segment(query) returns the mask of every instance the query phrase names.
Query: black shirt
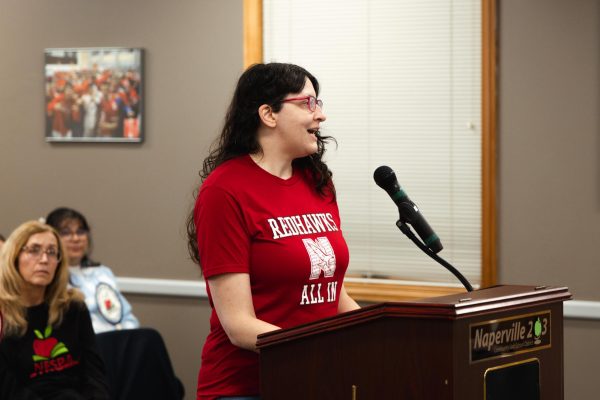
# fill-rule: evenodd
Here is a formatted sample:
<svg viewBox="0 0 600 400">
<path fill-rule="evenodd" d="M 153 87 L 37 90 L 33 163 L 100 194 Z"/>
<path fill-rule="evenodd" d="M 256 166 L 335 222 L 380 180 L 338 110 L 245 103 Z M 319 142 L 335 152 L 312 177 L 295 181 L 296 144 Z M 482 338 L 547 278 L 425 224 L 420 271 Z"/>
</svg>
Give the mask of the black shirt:
<svg viewBox="0 0 600 400">
<path fill-rule="evenodd" d="M 72 301 L 59 327 L 48 327 L 48 305 L 44 303 L 27 309 L 28 330 L 23 337 L 4 337 L 0 343 L 0 399 L 74 399 L 104 400 L 109 398 L 108 391 L 104 375 L 104 365 L 96 350 L 95 339 L 88 310 L 83 302 Z"/>
</svg>

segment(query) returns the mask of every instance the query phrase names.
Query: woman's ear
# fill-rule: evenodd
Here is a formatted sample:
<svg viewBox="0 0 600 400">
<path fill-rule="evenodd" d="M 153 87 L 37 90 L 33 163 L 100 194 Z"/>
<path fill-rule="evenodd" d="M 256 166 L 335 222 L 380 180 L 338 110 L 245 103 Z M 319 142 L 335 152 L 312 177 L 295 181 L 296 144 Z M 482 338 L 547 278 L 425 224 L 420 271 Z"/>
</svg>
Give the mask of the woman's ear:
<svg viewBox="0 0 600 400">
<path fill-rule="evenodd" d="M 258 112 L 259 117 L 263 124 L 271 128 L 275 128 L 277 121 L 277 114 L 273 112 L 272 108 L 270 105 L 264 104 L 259 107 Z"/>
</svg>

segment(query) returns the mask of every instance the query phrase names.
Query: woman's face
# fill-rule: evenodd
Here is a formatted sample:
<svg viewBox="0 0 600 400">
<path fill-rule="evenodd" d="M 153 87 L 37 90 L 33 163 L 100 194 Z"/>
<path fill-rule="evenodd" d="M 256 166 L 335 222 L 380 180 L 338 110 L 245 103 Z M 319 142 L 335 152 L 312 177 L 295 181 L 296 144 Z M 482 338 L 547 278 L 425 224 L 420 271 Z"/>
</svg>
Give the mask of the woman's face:
<svg viewBox="0 0 600 400">
<path fill-rule="evenodd" d="M 33 234 L 28 240 L 18 256 L 18 269 L 19 273 L 29 287 L 41 288 L 45 288 L 53 281 L 59 261 L 57 257 L 59 250 L 58 242 L 54 234 L 50 232 L 44 232 Z"/>
<path fill-rule="evenodd" d="M 63 222 L 59 231 L 59 234 L 65 250 L 69 265 L 75 266 L 76 265 L 80 265 L 82 260 L 88 251 L 89 243 L 88 231 L 83 228 L 78 220 L 74 219 L 68 219 Z"/>
<path fill-rule="evenodd" d="M 292 159 L 304 157 L 316 153 L 318 150 L 316 133 L 320 128 L 320 124 L 327 119 L 321 108 L 317 106 L 314 111 L 310 111 L 307 100 L 293 100 L 288 102 L 284 102 L 280 111 L 276 113 L 277 117 L 277 127 L 284 145 L 283 150 L 286 154 L 290 155 Z M 316 97 L 316 93 L 311 81 L 306 78 L 304 87 L 301 92 L 287 95 L 287 99 L 310 96 Z"/>
</svg>

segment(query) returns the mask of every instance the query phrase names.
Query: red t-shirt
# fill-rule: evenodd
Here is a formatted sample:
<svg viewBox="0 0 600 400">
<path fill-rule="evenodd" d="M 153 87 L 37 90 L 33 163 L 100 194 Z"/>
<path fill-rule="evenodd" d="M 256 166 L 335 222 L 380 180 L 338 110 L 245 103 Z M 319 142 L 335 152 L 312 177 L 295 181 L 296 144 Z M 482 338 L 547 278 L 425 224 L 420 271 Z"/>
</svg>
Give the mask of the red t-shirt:
<svg viewBox="0 0 600 400">
<path fill-rule="evenodd" d="M 309 176 L 303 171 L 295 169 L 291 178 L 285 180 L 272 175 L 258 166 L 246 155 L 227 161 L 214 170 L 204 182 L 199 193 L 194 213 L 201 264 L 205 279 L 224 273 L 249 273 L 253 303 L 257 318 L 281 327 L 286 328 L 337 314 L 339 296 L 349 259 L 348 249 L 342 234 L 337 204 L 331 196 L 323 197 L 316 192 Z M 259 395 L 258 354 L 231 345 L 213 307 L 210 321 L 211 329 L 202 352 L 202 362 L 198 379 L 197 399 L 208 400 L 221 396 Z"/>
</svg>

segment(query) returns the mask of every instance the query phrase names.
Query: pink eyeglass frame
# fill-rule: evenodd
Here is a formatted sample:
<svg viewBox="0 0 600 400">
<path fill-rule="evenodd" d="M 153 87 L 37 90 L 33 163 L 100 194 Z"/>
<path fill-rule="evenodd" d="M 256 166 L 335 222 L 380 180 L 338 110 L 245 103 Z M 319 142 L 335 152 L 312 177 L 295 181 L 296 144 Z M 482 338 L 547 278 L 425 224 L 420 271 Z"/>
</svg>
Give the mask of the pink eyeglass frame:
<svg viewBox="0 0 600 400">
<path fill-rule="evenodd" d="M 288 102 L 300 100 L 306 100 L 306 103 L 310 111 L 313 112 L 315 111 L 317 106 L 322 109 L 323 107 L 323 101 L 313 96 L 309 95 L 309 96 L 298 97 L 294 98 L 290 98 L 282 100 L 282 102 Z M 311 99 L 314 99 L 314 106 L 311 110 Z"/>
</svg>

